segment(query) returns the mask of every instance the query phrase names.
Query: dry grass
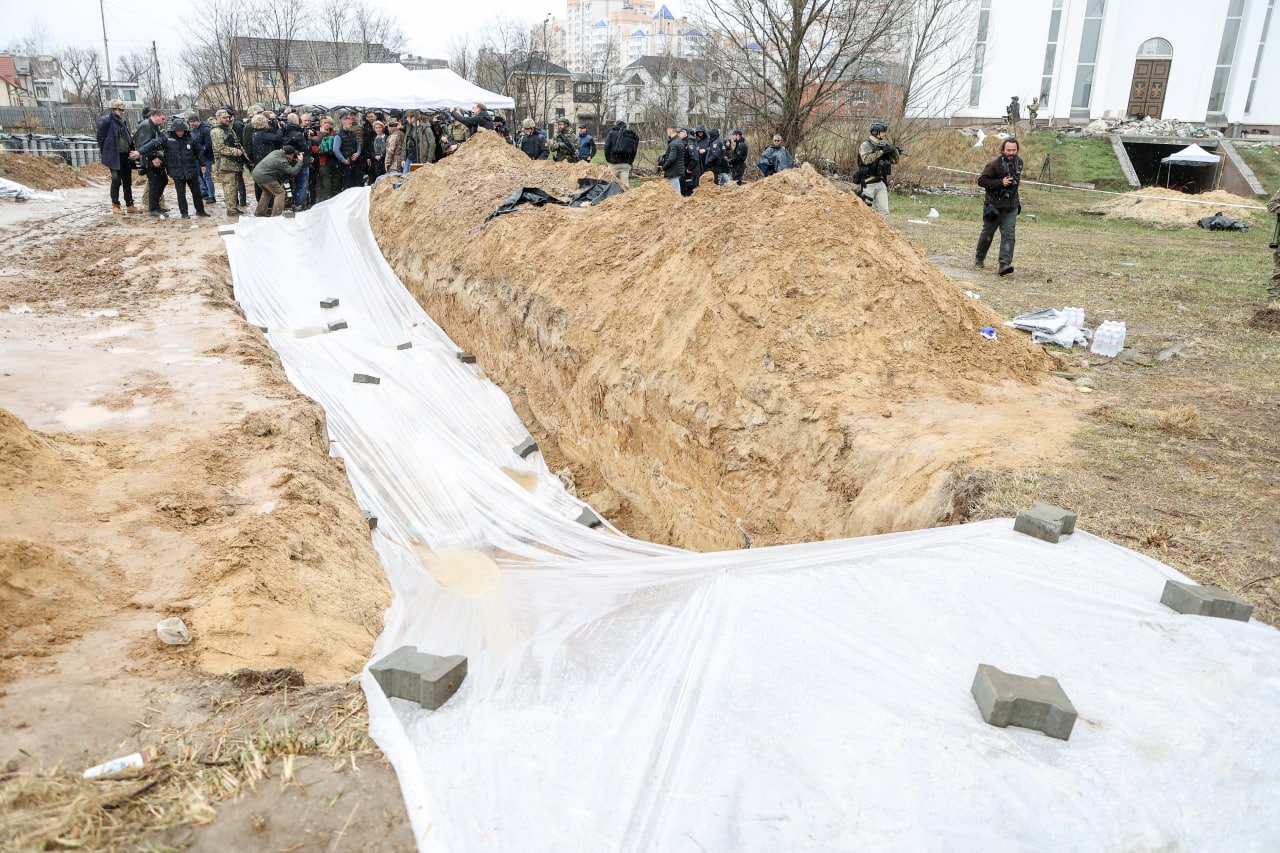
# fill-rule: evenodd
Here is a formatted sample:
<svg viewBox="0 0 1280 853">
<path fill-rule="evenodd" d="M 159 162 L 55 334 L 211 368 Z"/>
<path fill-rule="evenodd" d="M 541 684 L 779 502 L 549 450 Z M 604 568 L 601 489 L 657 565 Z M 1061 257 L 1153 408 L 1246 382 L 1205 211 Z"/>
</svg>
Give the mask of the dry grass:
<svg viewBox="0 0 1280 853">
<path fill-rule="evenodd" d="M 1063 356 L 1067 370 L 1089 378 L 1097 388 L 1095 408 L 1084 417 L 1071 455 L 1038 470 L 960 474 L 964 494 L 957 516 L 976 519 L 1011 516 L 1039 499 L 1076 509 L 1082 529 L 1158 558 L 1199 582 L 1219 586 L 1255 604 L 1255 618 L 1280 625 L 1280 558 L 1274 550 L 1280 515 L 1280 392 L 1276 379 L 1279 328 L 1259 319 L 1272 258 L 1260 229 L 1230 237 L 1202 231 L 1163 231 L 1138 223 L 1106 222 L 1080 214 L 1097 195 L 1027 188 L 1023 191 L 1024 211 L 1038 217 L 1019 221 L 1015 275 L 1003 279 L 971 270 L 971 256 L 980 222 L 977 200 L 945 196 L 893 197 L 891 220 L 959 282 L 1007 316 L 1047 307 L 1084 306 L 1091 326 L 1107 318 L 1127 321 L 1129 353 L 1112 361 L 1077 350 Z M 927 227 L 905 222 L 922 218 L 932 206 L 943 215 Z M 1155 354 L 1181 343 L 1175 355 L 1157 361 Z"/>
<path fill-rule="evenodd" d="M 103 779 L 86 780 L 59 767 L 0 775 L 0 850 L 112 849 L 167 849 L 145 839 L 169 829 L 205 825 L 214 819 L 216 804 L 243 795 L 268 779 L 277 779 L 281 785 L 298 784 L 294 776 L 295 762 L 302 757 L 328 759 L 337 766 L 384 759 L 367 735 L 368 720 L 363 695 L 356 683 L 263 693 L 263 686 L 280 680 L 261 680 L 243 688 L 214 679 L 194 689 L 214 712 L 208 723 L 192 729 L 163 731 L 151 748 L 154 755 L 143 768 Z"/>
</svg>

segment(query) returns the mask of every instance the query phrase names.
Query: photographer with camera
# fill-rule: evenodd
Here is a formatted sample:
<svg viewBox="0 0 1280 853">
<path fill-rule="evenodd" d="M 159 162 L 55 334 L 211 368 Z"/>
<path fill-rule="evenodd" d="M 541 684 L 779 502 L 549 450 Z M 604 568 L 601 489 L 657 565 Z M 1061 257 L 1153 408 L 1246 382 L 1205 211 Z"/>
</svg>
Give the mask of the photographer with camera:
<svg viewBox="0 0 1280 853">
<path fill-rule="evenodd" d="M 861 143 L 858 154 L 858 171 L 855 177 L 855 183 L 861 184 L 860 195 L 872 205 L 876 211 L 887 217 L 889 213 L 887 178 L 903 153 L 902 149 L 890 144 L 884 140 L 889 126 L 883 122 L 877 121 L 870 125 L 868 139 Z"/>
<path fill-rule="evenodd" d="M 976 182 L 986 190 L 984 201 L 983 216 L 984 224 L 976 247 L 975 266 L 980 269 L 984 267 L 984 263 L 996 229 L 1000 229 L 1001 237 L 998 258 L 998 275 L 1003 276 L 1014 273 L 1013 258 L 1015 243 L 1016 219 L 1021 209 L 1019 187 L 1024 163 L 1019 155 L 1020 143 L 1012 137 L 1003 142 L 1001 155 L 987 164 Z"/>
</svg>

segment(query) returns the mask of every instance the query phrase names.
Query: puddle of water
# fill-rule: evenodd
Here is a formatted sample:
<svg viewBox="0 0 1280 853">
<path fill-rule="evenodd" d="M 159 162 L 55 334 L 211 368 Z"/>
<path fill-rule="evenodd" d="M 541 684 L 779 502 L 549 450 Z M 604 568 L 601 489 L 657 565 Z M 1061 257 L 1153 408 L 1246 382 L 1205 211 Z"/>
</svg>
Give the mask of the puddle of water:
<svg viewBox="0 0 1280 853">
<path fill-rule="evenodd" d="M 531 493 L 536 492 L 539 483 L 539 479 L 536 473 L 529 471 L 521 471 L 514 469 L 504 467 L 500 470 L 527 491 Z"/>
<path fill-rule="evenodd" d="M 423 565 L 437 584 L 444 588 L 469 597 L 481 597 L 492 591 L 498 586 L 500 571 L 495 561 L 488 555 L 476 549 L 463 547 L 441 549 L 433 552 L 425 546 L 414 543 L 414 547 Z"/>
<path fill-rule="evenodd" d="M 68 428 L 74 430 L 86 429 L 104 424 L 117 416 L 114 412 L 102 406 L 87 405 L 69 407 L 58 415 L 58 420 Z"/>
</svg>

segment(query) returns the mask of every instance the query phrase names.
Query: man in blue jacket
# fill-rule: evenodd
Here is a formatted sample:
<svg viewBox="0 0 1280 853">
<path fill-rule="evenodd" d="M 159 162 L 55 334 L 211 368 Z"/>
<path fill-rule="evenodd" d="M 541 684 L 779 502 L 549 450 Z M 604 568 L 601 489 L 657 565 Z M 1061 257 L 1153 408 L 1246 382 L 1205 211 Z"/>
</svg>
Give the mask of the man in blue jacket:
<svg viewBox="0 0 1280 853">
<path fill-rule="evenodd" d="M 101 153 L 101 160 L 111 171 L 110 195 L 113 213 L 124 215 L 120 202 L 120 192 L 123 187 L 124 203 L 129 213 L 136 214 L 140 212 L 134 205 L 132 190 L 133 161 L 140 156 L 134 145 L 133 135 L 124 119 L 125 105 L 121 99 L 110 100 L 108 113 L 97 121 L 97 140 Z"/>
<path fill-rule="evenodd" d="M 210 125 L 201 120 L 199 115 L 194 111 L 188 111 L 185 116 L 192 136 L 199 143 L 201 170 L 198 183 L 204 202 L 215 203 L 215 193 L 213 171 L 213 159 L 211 133 Z"/>
</svg>

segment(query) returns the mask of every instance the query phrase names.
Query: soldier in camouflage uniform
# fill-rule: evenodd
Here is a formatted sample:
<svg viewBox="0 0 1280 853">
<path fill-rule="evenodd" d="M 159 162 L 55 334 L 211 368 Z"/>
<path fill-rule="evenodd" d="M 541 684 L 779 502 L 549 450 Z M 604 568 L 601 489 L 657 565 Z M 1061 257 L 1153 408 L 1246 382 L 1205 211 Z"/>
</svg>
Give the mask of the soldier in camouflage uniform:
<svg viewBox="0 0 1280 853">
<path fill-rule="evenodd" d="M 215 178 L 222 187 L 227 216 L 240 216 L 238 204 L 237 183 L 242 174 L 243 162 L 243 151 L 237 144 L 237 140 L 231 126 L 231 114 L 222 108 L 215 113 L 215 124 L 211 133 L 211 140 L 214 156 L 214 168 Z"/>
<path fill-rule="evenodd" d="M 1274 264 L 1267 291 L 1268 303 L 1268 308 L 1274 310 L 1280 310 L 1280 248 L 1276 248 L 1273 252 Z M 1280 188 L 1275 192 L 1267 204 L 1267 210 L 1280 218 Z"/>
</svg>

